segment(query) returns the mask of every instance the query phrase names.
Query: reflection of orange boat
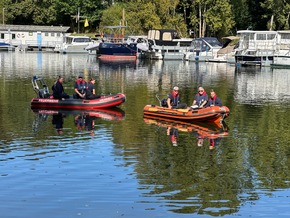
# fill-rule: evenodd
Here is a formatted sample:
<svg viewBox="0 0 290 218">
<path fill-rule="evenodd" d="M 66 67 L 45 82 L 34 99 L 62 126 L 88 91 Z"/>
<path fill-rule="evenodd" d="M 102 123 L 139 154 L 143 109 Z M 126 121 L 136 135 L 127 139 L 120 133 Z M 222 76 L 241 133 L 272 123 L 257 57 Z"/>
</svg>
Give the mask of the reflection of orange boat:
<svg viewBox="0 0 290 218">
<path fill-rule="evenodd" d="M 229 117 L 229 109 L 225 106 L 213 106 L 205 108 L 199 109 L 195 109 L 191 110 L 187 109 L 171 109 L 164 107 L 153 105 L 146 105 L 143 110 L 144 114 L 144 115 L 154 117 L 168 118 L 173 120 L 188 121 L 186 122 L 193 121 L 207 121 L 217 123 L 221 123 L 228 115 Z"/>
<path fill-rule="evenodd" d="M 60 113 L 64 115 L 71 115 L 86 114 L 92 117 L 100 118 L 106 120 L 121 120 L 124 118 L 125 114 L 125 112 L 119 108 L 106 108 L 102 109 L 99 109 L 90 111 L 84 110 L 71 110 L 67 111 L 63 110 L 33 110 L 33 112 L 40 114 L 53 115 L 60 114 Z"/>
<path fill-rule="evenodd" d="M 180 130 L 178 131 L 191 132 L 196 132 L 197 134 L 209 139 L 213 139 L 227 136 L 228 134 L 228 128 L 225 123 L 221 123 L 217 124 L 213 123 L 200 123 L 196 122 L 194 123 L 181 121 L 159 118 L 153 118 L 149 116 L 144 116 L 144 122 L 167 128 L 174 128 Z"/>
</svg>

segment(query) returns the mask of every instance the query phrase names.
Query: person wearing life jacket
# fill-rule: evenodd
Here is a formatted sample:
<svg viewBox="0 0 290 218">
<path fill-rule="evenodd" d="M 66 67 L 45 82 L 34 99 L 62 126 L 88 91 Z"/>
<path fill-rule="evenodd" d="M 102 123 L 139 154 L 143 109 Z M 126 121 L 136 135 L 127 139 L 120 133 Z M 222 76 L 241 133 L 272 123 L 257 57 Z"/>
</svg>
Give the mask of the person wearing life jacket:
<svg viewBox="0 0 290 218">
<path fill-rule="evenodd" d="M 194 109 L 197 108 L 201 108 L 205 107 L 206 103 L 207 105 L 208 100 L 208 96 L 206 92 L 203 87 L 199 87 L 198 89 L 198 93 L 196 94 L 191 107 Z"/>
<path fill-rule="evenodd" d="M 85 98 L 86 94 L 87 84 L 85 81 L 84 79 L 83 81 L 83 76 L 80 74 L 74 85 L 74 92 L 75 90 L 74 98 L 81 98 L 81 99 Z"/>
<path fill-rule="evenodd" d="M 170 94 L 168 94 L 167 103 L 168 108 L 171 109 L 171 108 L 178 109 L 185 109 L 187 108 L 187 104 L 185 103 L 180 103 L 179 100 L 180 102 L 179 88 L 176 86 L 175 86 Z"/>
<path fill-rule="evenodd" d="M 95 80 L 96 79 L 91 78 L 89 83 L 88 84 L 86 91 L 86 99 L 96 99 L 101 97 L 100 95 L 96 95 L 95 86 L 94 88 Z"/>
<path fill-rule="evenodd" d="M 208 103 L 207 102 L 207 107 L 212 106 L 223 106 L 223 105 L 219 97 L 218 98 L 214 90 L 212 88 L 210 92 L 210 97 Z"/>
<path fill-rule="evenodd" d="M 64 92 L 63 84 L 62 86 L 64 80 L 63 76 L 59 76 L 58 79 L 52 87 L 53 94 L 53 98 L 63 100 L 69 98 L 69 95 Z"/>
</svg>

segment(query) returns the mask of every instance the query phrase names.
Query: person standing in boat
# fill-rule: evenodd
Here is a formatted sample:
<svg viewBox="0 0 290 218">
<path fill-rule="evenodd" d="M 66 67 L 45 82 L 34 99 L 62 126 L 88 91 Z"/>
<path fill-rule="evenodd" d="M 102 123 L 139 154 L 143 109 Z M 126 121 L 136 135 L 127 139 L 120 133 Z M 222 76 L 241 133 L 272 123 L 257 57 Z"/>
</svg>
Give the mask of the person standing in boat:
<svg viewBox="0 0 290 218">
<path fill-rule="evenodd" d="M 187 108 L 187 104 L 183 103 L 179 103 L 180 97 L 179 92 L 179 88 L 176 86 L 175 86 L 170 94 L 168 94 L 167 103 L 168 108 L 171 109 L 171 108 L 178 109 L 185 109 Z"/>
<path fill-rule="evenodd" d="M 100 95 L 96 95 L 95 86 L 94 87 L 95 81 L 95 79 L 91 78 L 89 83 L 88 84 L 86 91 L 86 99 L 96 99 L 101 97 Z"/>
<path fill-rule="evenodd" d="M 64 89 L 62 83 L 63 85 L 64 78 L 61 76 L 59 76 L 58 79 L 52 87 L 53 92 L 53 96 L 55 99 L 59 99 L 63 100 L 69 98 L 69 95 L 64 92 Z"/>
<path fill-rule="evenodd" d="M 194 109 L 197 108 L 201 108 L 205 107 L 206 103 L 207 105 L 208 100 L 208 96 L 206 92 L 203 87 L 199 87 L 198 89 L 198 93 L 196 94 L 191 107 Z"/>
<path fill-rule="evenodd" d="M 211 98 L 210 96 L 207 106 L 207 107 L 212 106 L 223 106 L 223 105 L 219 97 L 218 98 L 214 90 L 212 89 L 211 88 L 210 94 Z"/>
<path fill-rule="evenodd" d="M 83 81 L 83 76 L 80 74 L 74 85 L 74 89 L 75 93 L 74 94 L 74 98 L 81 98 L 81 99 L 85 98 L 86 94 L 87 86 L 87 84 L 84 79 Z"/>
</svg>

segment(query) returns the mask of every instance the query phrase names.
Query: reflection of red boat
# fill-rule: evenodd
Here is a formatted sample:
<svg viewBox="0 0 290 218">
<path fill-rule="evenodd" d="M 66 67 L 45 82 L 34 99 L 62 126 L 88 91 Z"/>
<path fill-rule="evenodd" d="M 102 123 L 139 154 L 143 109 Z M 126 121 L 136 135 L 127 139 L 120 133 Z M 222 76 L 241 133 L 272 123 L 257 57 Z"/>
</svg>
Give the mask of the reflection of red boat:
<svg viewBox="0 0 290 218">
<path fill-rule="evenodd" d="M 195 109 L 191 110 L 187 109 L 171 109 L 154 105 L 146 105 L 143 110 L 145 116 L 151 116 L 153 119 L 154 117 L 167 118 L 173 120 L 188 121 L 186 122 L 193 121 L 207 121 L 217 123 L 221 123 L 228 115 L 229 117 L 229 109 L 225 106 L 213 106 L 205 108 L 199 109 Z"/>
<path fill-rule="evenodd" d="M 78 99 L 73 99 L 73 98 L 62 100 L 47 98 L 33 98 L 31 102 L 31 108 L 34 109 L 56 109 L 77 110 L 91 110 L 105 108 L 113 107 L 117 106 L 121 104 L 126 101 L 125 100 L 126 98 L 124 94 L 118 93 L 120 94 L 114 94 L 106 96 L 102 96 L 101 98 L 92 100 Z"/>
<path fill-rule="evenodd" d="M 167 127 L 178 129 L 179 131 L 192 132 L 196 132 L 197 134 L 209 139 L 213 139 L 221 137 L 224 137 L 228 135 L 228 128 L 225 123 L 221 123 L 217 124 L 213 123 L 199 123 L 197 122 L 193 123 L 181 121 L 160 118 L 154 119 L 152 117 L 144 116 L 144 122 L 148 123 L 149 124 L 153 124 L 159 126 L 169 128 Z"/>
<path fill-rule="evenodd" d="M 88 115 L 91 117 L 102 118 L 100 119 L 109 120 L 121 120 L 124 118 L 125 114 L 126 113 L 122 110 L 118 108 L 105 108 L 103 109 L 99 109 L 91 111 L 83 110 L 71 110 L 67 111 L 63 110 L 32 110 L 36 113 L 40 114 L 53 115 L 60 114 L 60 113 L 64 115 L 77 115 L 81 114 Z"/>
</svg>

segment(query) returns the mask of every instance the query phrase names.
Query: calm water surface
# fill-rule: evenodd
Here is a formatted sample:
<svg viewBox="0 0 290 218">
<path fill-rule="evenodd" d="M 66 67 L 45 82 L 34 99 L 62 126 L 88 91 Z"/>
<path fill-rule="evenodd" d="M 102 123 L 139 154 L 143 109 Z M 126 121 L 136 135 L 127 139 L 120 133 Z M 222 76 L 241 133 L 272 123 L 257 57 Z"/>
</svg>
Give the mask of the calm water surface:
<svg viewBox="0 0 290 218">
<path fill-rule="evenodd" d="M 290 117 L 288 113 L 290 106 L 290 70 L 262 68 L 236 68 L 232 65 L 217 63 L 202 63 L 198 64 L 178 61 L 160 62 L 148 62 L 144 61 L 113 63 L 98 61 L 94 56 L 45 53 L 0 53 L 0 181 L 1 188 L 0 203 L 1 217 L 142 217 L 211 217 L 215 216 L 234 217 L 290 217 Z M 84 74 L 86 78 L 95 77 L 97 91 L 104 94 L 121 92 L 126 94 L 128 100 L 117 109 L 90 112 L 84 111 L 31 111 L 30 100 L 36 96 L 32 88 L 31 79 L 33 75 L 43 77 L 50 87 L 58 75 L 65 75 L 65 89 L 69 94 L 73 94 L 73 82 L 80 72 Z M 143 107 L 147 104 L 158 104 L 155 95 L 164 96 L 175 85 L 179 86 L 183 102 L 190 104 L 199 85 L 204 86 L 207 91 L 214 88 L 225 105 L 230 108 L 231 113 L 223 127 L 219 127 L 206 124 L 186 124 L 162 122 L 143 118 Z M 57 131 L 61 126 L 64 131 Z"/>
</svg>

